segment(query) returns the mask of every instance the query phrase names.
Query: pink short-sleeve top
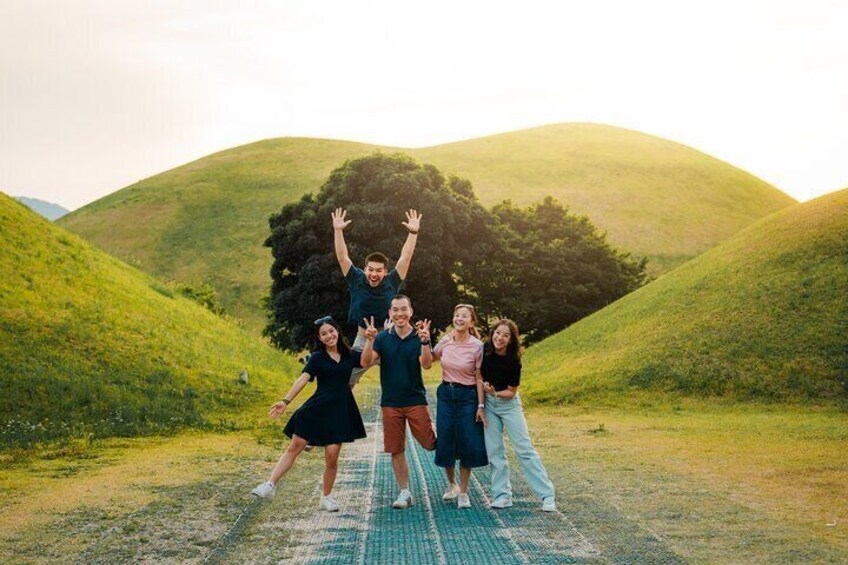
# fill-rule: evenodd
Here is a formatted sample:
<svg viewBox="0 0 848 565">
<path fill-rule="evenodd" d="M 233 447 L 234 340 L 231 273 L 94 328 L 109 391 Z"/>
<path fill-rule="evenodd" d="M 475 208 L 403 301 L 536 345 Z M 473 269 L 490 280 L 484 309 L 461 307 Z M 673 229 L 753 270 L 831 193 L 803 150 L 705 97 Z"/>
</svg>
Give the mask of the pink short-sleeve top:
<svg viewBox="0 0 848 565">
<path fill-rule="evenodd" d="M 467 385 L 475 385 L 477 371 L 481 366 L 483 355 L 483 343 L 470 334 L 464 342 L 456 342 L 449 335 L 442 338 L 433 350 L 433 354 L 441 363 L 443 381 Z"/>
</svg>

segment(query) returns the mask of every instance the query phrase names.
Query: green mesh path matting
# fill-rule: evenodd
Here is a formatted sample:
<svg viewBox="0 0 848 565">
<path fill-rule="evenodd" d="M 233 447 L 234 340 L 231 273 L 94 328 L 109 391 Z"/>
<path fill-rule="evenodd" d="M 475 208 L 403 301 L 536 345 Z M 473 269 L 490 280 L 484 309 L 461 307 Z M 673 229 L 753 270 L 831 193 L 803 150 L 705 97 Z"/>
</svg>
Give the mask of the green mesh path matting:
<svg viewBox="0 0 848 565">
<path fill-rule="evenodd" d="M 432 453 L 421 448 L 407 431 L 407 453 L 414 504 L 411 508 L 400 510 L 390 507 L 399 490 L 393 478 L 390 455 L 383 453 L 382 423 L 376 395 L 370 398 L 363 412 L 368 438 L 344 446 L 334 494 L 342 510 L 336 514 L 318 510 L 321 478 L 317 475 L 314 508 L 304 518 L 287 524 L 297 541 L 294 550 L 280 551 L 280 562 L 319 564 L 436 564 L 495 563 L 502 565 L 533 563 L 628 563 L 673 564 L 685 562 L 659 539 L 622 515 L 618 510 L 587 494 L 572 477 L 576 484 L 557 493 L 558 513 L 544 513 L 517 466 L 512 465 L 511 481 L 514 493 L 514 507 L 501 510 L 488 509 L 489 467 L 474 470 L 469 490 L 473 508 L 459 510 L 454 502 L 444 502 L 441 496 L 448 482 L 442 469 L 435 466 Z M 435 400 L 430 392 L 430 408 L 435 419 Z"/>
</svg>

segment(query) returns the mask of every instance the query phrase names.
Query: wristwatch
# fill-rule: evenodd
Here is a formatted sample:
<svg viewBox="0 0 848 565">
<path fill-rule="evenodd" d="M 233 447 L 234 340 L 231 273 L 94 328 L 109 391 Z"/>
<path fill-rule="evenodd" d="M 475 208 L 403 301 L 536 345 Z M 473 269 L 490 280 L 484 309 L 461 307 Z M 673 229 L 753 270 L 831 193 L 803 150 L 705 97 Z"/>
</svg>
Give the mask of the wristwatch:
<svg viewBox="0 0 848 565">
<path fill-rule="evenodd" d="M 483 408 L 485 408 L 485 404 L 481 404 L 483 403 L 479 404 L 478 405 L 478 409 Z"/>
</svg>

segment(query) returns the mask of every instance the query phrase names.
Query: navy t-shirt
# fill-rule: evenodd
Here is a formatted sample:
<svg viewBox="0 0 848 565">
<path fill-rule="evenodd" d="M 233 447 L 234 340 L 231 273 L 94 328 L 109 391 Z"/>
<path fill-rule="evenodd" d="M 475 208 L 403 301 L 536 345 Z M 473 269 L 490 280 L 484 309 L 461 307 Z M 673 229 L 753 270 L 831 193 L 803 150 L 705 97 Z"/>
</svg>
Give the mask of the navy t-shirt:
<svg viewBox="0 0 848 565">
<path fill-rule="evenodd" d="M 422 343 L 415 331 L 411 331 L 405 338 L 400 339 L 393 326 L 390 330 L 381 332 L 375 337 L 373 348 L 380 356 L 380 378 L 382 391 L 381 406 L 386 407 L 405 407 L 427 404 L 425 388 L 423 383 L 421 366 L 419 360 Z"/>
<path fill-rule="evenodd" d="M 392 269 L 384 278 L 377 287 L 371 287 L 363 270 L 352 264 L 345 278 L 350 294 L 350 304 L 348 320 L 351 326 L 365 327 L 364 318 L 374 317 L 375 326 L 381 327 L 388 314 L 392 298 L 397 295 L 403 282 L 396 269 Z"/>
<path fill-rule="evenodd" d="M 520 360 L 493 352 L 488 354 L 484 354 L 480 371 L 485 382 L 488 382 L 498 391 L 506 390 L 508 386 L 519 387 L 522 366 Z"/>
</svg>

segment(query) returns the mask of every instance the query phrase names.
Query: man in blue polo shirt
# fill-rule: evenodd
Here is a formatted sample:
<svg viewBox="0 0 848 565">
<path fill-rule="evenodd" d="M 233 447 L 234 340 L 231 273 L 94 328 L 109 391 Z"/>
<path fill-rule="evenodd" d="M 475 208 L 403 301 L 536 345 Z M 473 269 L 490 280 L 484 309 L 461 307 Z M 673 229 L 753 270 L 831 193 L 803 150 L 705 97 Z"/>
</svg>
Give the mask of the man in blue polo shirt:
<svg viewBox="0 0 848 565">
<path fill-rule="evenodd" d="M 357 326 L 357 335 L 352 346 L 353 350 L 362 351 L 366 341 L 364 320 L 373 318 L 382 325 L 390 308 L 392 298 L 397 294 L 407 274 L 415 248 L 422 215 L 412 209 L 406 212 L 407 221 L 401 223 L 409 232 L 394 270 L 388 271 L 388 258 L 380 252 L 371 253 L 366 257 L 364 270 L 354 266 L 350 259 L 343 231 L 352 222 L 346 219 L 346 210 L 339 208 L 332 212 L 335 252 L 350 293 L 349 324 Z M 351 376 L 350 383 L 351 389 L 357 384 L 368 367 L 354 370 Z"/>
<path fill-rule="evenodd" d="M 433 362 L 430 344 L 430 321 L 424 320 L 414 326 L 410 323 L 413 316 L 411 300 L 407 296 L 397 295 L 391 301 L 391 306 L 388 312 L 393 325 L 390 329 L 378 333 L 373 318 L 366 322 L 365 334 L 366 344 L 362 353 L 363 364 L 371 363 L 375 359 L 380 360 L 381 406 L 384 434 L 384 450 L 391 455 L 393 474 L 400 490 L 398 498 L 392 503 L 392 507 L 400 509 L 412 506 L 413 499 L 409 486 L 409 472 L 405 452 L 405 436 L 407 423 L 412 435 L 423 448 L 431 451 L 435 449 L 436 439 L 427 405 L 426 394 L 422 376 L 422 364 L 427 367 Z"/>
</svg>

